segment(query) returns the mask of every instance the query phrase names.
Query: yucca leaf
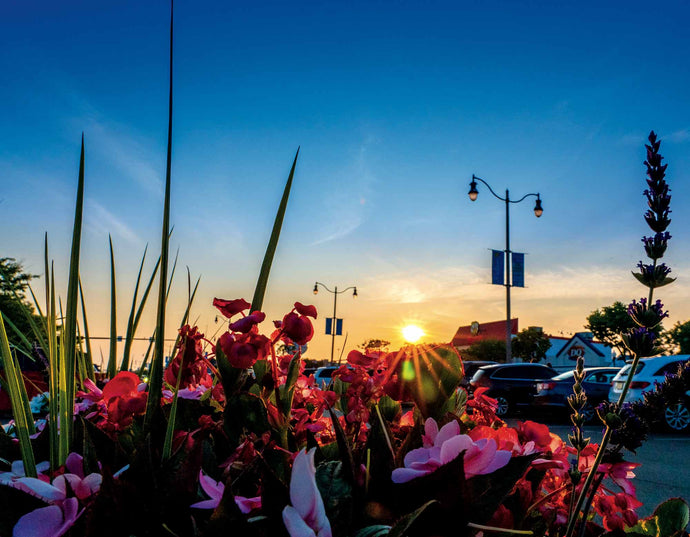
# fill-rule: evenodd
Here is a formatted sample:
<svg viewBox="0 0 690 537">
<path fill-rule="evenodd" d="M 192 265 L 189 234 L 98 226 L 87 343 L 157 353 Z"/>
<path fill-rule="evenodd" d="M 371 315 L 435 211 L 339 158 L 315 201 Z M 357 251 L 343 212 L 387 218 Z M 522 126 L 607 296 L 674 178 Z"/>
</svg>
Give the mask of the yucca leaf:
<svg viewBox="0 0 690 537">
<path fill-rule="evenodd" d="M 65 385 L 60 387 L 61 396 L 60 405 L 60 464 L 64 464 L 70 448 L 73 426 L 73 413 L 75 389 L 75 372 L 77 348 L 76 343 L 76 332 L 78 301 L 78 283 L 84 192 L 84 164 L 85 160 L 84 143 L 84 137 L 82 133 L 82 139 L 79 172 L 71 252 L 67 294 L 66 316 L 63 325 L 63 337 L 60 338 L 64 351 L 61 355 L 60 365 L 64 373 Z"/>
<path fill-rule="evenodd" d="M 146 302 L 158 269 L 160 263 L 160 259 L 157 261 L 152 274 L 143 294 L 137 309 L 136 302 L 140 281 L 141 275 L 148 246 L 147 244 L 144 252 L 137 279 L 127 330 L 122 362 L 120 370 L 129 370 L 130 366 L 131 354 L 131 350 L 138 325 Z"/>
<path fill-rule="evenodd" d="M 149 345 L 145 354 L 144 358 L 140 367 L 138 371 L 138 376 L 141 378 L 144 372 L 150 356 L 151 351 L 153 347 L 153 344 L 155 340 L 155 333 L 149 340 Z"/>
<path fill-rule="evenodd" d="M 160 410 L 160 400 L 162 392 L 163 370 L 165 335 L 166 291 L 169 249 L 170 219 L 170 202 L 172 146 L 173 94 L 173 7 L 171 1 L 170 35 L 169 68 L 169 94 L 166 172 L 162 233 L 161 238 L 161 261 L 159 283 L 159 291 L 154 351 L 151 370 L 146 414 L 144 421 L 144 429 L 148 431 L 155 416 Z"/>
<path fill-rule="evenodd" d="M 16 326 L 6 314 L 2 313 L 2 318 L 8 328 L 18 337 L 24 348 L 22 350 L 30 356 L 31 350 L 32 348 L 31 344 L 21 330 L 18 328 Z"/>
<path fill-rule="evenodd" d="M 121 371 L 129 371 L 129 350 L 132 344 L 134 319 L 137 306 L 137 299 L 140 282 L 147 251 L 149 245 L 146 245 L 142 258 L 136 281 L 135 286 L 130 313 L 128 320 L 125 338 L 125 348 L 120 368 Z"/>
<path fill-rule="evenodd" d="M 60 360 L 58 352 L 56 316 L 55 282 L 54 273 L 54 267 L 51 262 L 50 279 L 50 294 L 48 308 L 48 312 L 49 365 L 49 392 L 50 396 L 49 405 L 49 428 L 50 458 L 51 470 L 56 471 L 59 465 L 59 452 L 60 448 L 59 443 L 58 429 L 59 417 L 59 398 Z M 46 282 L 48 282 L 48 276 L 46 276 Z"/>
<path fill-rule="evenodd" d="M 261 310 L 266 289 L 273 258 L 276 250 L 288 201 L 299 151 L 298 147 L 276 216 L 271 234 L 262 264 L 251 305 L 250 312 Z"/>
<path fill-rule="evenodd" d="M 26 390 L 21 373 L 16 364 L 10 348 L 2 316 L 0 316 L 0 356 L 3 362 L 7 386 L 11 402 L 19 446 L 25 471 L 27 477 L 37 477 L 34 457 L 30 439 L 29 420 L 33 423 L 30 412 L 27 416 L 22 395 L 22 390 L 26 398 Z"/>
<path fill-rule="evenodd" d="M 162 454 L 163 462 L 170 458 L 172 450 L 172 443 L 174 434 L 179 391 L 183 369 L 182 364 L 180 364 L 176 381 L 171 409 L 166 430 L 166 434 Z"/>
<path fill-rule="evenodd" d="M 116 375 L 117 371 L 117 330 L 116 315 L 117 311 L 116 300 L 116 280 L 113 245 L 111 236 L 109 235 L 110 256 L 111 268 L 111 297 L 110 322 L 109 358 L 107 368 L 107 376 L 111 379 Z"/>
<path fill-rule="evenodd" d="M 10 286 L 12 295 L 26 320 L 30 326 L 34 336 L 42 348 L 46 348 L 46 343 L 45 336 L 35 320 L 32 312 L 28 306 L 24 302 L 22 297 L 17 292 L 17 291 Z M 0 277 L 5 280 L 8 281 L 6 274 L 0 266 Z"/>
<path fill-rule="evenodd" d="M 82 317 L 84 329 L 84 336 L 86 348 L 86 357 L 85 361 L 87 369 L 87 375 L 90 380 L 95 381 L 93 361 L 93 353 L 90 341 L 86 310 L 81 280 L 79 277 L 79 285 L 80 299 L 82 311 Z"/>
</svg>

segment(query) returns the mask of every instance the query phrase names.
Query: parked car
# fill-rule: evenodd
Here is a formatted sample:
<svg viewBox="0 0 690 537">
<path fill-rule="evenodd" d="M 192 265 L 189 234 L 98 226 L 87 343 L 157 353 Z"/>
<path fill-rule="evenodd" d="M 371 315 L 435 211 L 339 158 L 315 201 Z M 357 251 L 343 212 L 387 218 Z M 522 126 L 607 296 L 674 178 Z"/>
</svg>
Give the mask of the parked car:
<svg viewBox="0 0 690 537">
<path fill-rule="evenodd" d="M 460 382 L 460 386 L 466 389 L 471 389 L 470 381 L 478 369 L 483 366 L 496 364 L 497 362 L 493 361 L 469 360 L 463 360 L 464 375 Z"/>
<path fill-rule="evenodd" d="M 331 382 L 333 373 L 340 367 L 338 366 L 326 366 L 318 368 L 315 372 L 314 377 L 316 382 L 316 386 L 322 389 L 326 389 Z"/>
<path fill-rule="evenodd" d="M 690 360 L 690 355 L 674 355 L 670 356 L 660 356 L 640 359 L 624 402 L 629 402 L 642 400 L 645 392 L 654 390 L 654 382 L 663 382 L 665 378 L 666 374 L 676 372 L 680 364 Z M 623 389 L 624 383 L 633 364 L 630 363 L 625 365 L 613 379 L 609 393 L 608 401 L 617 402 Z"/>
<path fill-rule="evenodd" d="M 536 385 L 539 381 L 552 378 L 559 373 L 547 365 L 528 363 L 512 363 L 510 364 L 498 364 L 479 367 L 470 382 L 473 389 L 484 387 L 488 388 L 487 395 L 498 401 L 497 415 L 502 417 L 519 407 L 530 406 L 536 393 Z"/>
<path fill-rule="evenodd" d="M 636 370 L 634 374 L 624 402 L 638 401 L 642 400 L 645 392 L 654 390 L 655 384 L 663 382 L 667 374 L 676 373 L 680 365 L 690 360 L 690 355 L 674 355 L 670 356 L 660 356 L 640 359 Z M 663 422 L 670 429 L 676 431 L 683 431 L 690 430 L 690 394 L 686 394 L 681 401 L 668 401 L 664 411 Z M 623 389 L 624 385 L 632 364 L 626 364 L 613 379 L 609 394 L 609 401 L 617 402 Z"/>
<path fill-rule="evenodd" d="M 533 400 L 535 407 L 560 413 L 570 413 L 571 409 L 567 401 L 568 396 L 573 393 L 574 377 L 574 371 L 569 371 L 536 384 L 537 393 Z M 582 385 L 587 397 L 587 404 L 581 411 L 587 423 L 596 416 L 595 408 L 603 401 L 607 400 L 612 380 L 621 368 L 617 367 L 593 367 L 584 369 L 585 376 Z"/>
</svg>

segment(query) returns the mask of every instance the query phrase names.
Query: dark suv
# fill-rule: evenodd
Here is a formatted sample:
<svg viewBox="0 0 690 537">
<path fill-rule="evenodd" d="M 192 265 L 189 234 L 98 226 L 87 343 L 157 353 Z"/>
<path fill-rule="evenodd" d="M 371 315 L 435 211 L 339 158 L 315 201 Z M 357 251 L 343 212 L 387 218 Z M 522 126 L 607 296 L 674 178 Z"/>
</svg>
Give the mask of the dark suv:
<svg viewBox="0 0 690 537">
<path fill-rule="evenodd" d="M 511 364 L 500 364 L 484 366 L 477 370 L 470 382 L 473 389 L 484 387 L 488 388 L 487 395 L 498 400 L 497 415 L 502 417 L 518 407 L 530 405 L 535 394 L 537 382 L 552 378 L 558 374 L 553 368 L 544 365 L 528 363 L 513 363 Z"/>
</svg>

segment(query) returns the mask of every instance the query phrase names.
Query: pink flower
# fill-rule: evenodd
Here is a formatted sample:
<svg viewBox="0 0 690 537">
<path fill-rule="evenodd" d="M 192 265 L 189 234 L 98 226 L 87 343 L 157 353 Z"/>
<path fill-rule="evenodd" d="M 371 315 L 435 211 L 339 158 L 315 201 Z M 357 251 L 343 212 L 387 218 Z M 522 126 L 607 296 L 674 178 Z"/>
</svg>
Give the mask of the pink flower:
<svg viewBox="0 0 690 537">
<path fill-rule="evenodd" d="M 284 523 L 291 537 L 331 537 L 332 533 L 330 523 L 326 515 L 323 501 L 317 487 L 315 479 L 315 466 L 314 461 L 315 447 L 307 452 L 303 449 L 297 454 L 293 464 L 290 486 L 290 499 L 292 504 L 285 507 L 282 514 Z"/>
<path fill-rule="evenodd" d="M 604 472 L 627 494 L 634 497 L 636 492 L 635 487 L 630 480 L 634 478 L 635 474 L 632 470 L 641 465 L 638 463 L 632 463 L 624 461 L 614 463 L 604 463 L 599 465 L 598 472 Z"/>
<path fill-rule="evenodd" d="M 13 532 L 13 537 L 59 537 L 63 535 L 72 527 L 83 511 L 78 511 L 78 500 L 73 497 L 66 499 L 58 504 L 45 507 L 34 510 L 21 517 L 14 527 Z"/>
<path fill-rule="evenodd" d="M 214 480 L 200 471 L 199 480 L 201 486 L 204 491 L 211 499 L 192 504 L 190 507 L 204 509 L 213 509 L 217 508 L 222 498 L 225 488 L 224 484 Z M 248 498 L 240 496 L 234 496 L 235 502 L 243 514 L 248 514 L 253 510 L 261 507 L 261 497 L 256 497 Z"/>
<path fill-rule="evenodd" d="M 509 463 L 511 456 L 511 451 L 498 450 L 496 441 L 492 438 L 480 438 L 475 443 L 469 435 L 461 435 L 459 425 L 455 420 L 445 425 L 439 430 L 436 421 L 429 417 L 425 423 L 425 433 L 423 437 L 424 447 L 413 450 L 407 453 L 404 459 L 405 468 L 396 468 L 391 475 L 394 483 L 404 483 L 416 478 L 433 472 L 441 466 L 451 462 L 464 452 L 463 460 L 466 480 L 477 475 L 489 474 Z"/>
</svg>

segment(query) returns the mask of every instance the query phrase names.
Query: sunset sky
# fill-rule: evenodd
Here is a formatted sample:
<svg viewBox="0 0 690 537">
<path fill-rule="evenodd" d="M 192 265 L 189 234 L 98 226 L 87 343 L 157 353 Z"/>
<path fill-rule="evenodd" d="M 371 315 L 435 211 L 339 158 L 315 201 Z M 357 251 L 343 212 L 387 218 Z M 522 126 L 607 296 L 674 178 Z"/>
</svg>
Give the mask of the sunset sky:
<svg viewBox="0 0 690 537">
<path fill-rule="evenodd" d="M 522 328 L 536 324 L 555 336 L 583 330 L 586 316 L 595 308 L 643 296 L 645 289 L 629 274 L 644 254 L 640 237 L 650 233 L 644 221 L 644 141 L 652 128 L 660 135 L 672 193 L 672 238 L 665 258 L 678 282 L 657 292 L 671 312 L 665 326 L 690 319 L 690 74 L 688 66 L 690 6 L 685 2 L 547 2 L 241 2 L 179 0 L 175 6 L 175 83 L 172 186 L 173 253 L 179 246 L 179 266 L 168 312 L 168 336 L 173 337 L 187 298 L 185 267 L 201 280 L 192 318 L 210 336 L 218 329 L 212 298 L 251 297 L 282 191 L 297 147 L 301 146 L 293 187 L 264 305 L 266 331 L 298 301 L 315 304 L 320 311 L 307 357 L 328 358 L 331 343 L 322 318 L 332 314 L 333 295 L 311 293 L 315 281 L 342 288 L 357 285 L 358 299 L 343 294 L 337 303 L 349 349 L 372 337 L 402 343 L 401 327 L 413 323 L 425 330 L 425 342 L 449 341 L 459 325 L 499 320 L 505 317 L 505 288 L 490 285 L 490 249 L 505 246 L 505 207 L 482 186 L 474 204 L 466 197 L 473 172 L 512 198 L 539 191 L 545 208 L 542 219 L 533 217 L 533 197 L 511 208 L 511 249 L 526 253 L 526 288 L 513 291 L 513 313 Z M 86 140 L 85 221 L 82 248 L 82 272 L 92 335 L 107 336 L 109 324 L 109 232 L 114 240 L 118 285 L 118 331 L 124 335 L 136 273 L 145 244 L 149 243 L 148 272 L 159 253 L 166 144 L 169 4 L 164 1 L 6 1 L 0 17 L 0 257 L 16 257 L 30 273 L 43 273 L 43 233 L 47 231 L 59 281 L 66 285 L 81 132 Z M 151 300 L 139 337 L 151 334 L 156 304 Z M 336 338 L 336 356 L 343 347 L 344 337 Z"/>
</svg>

